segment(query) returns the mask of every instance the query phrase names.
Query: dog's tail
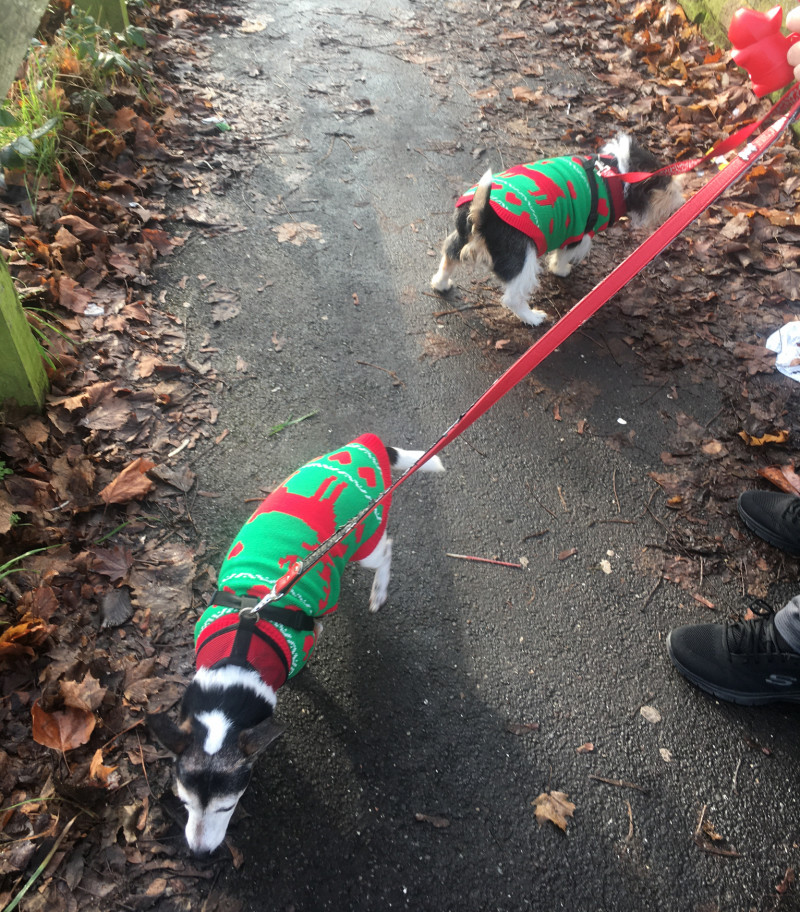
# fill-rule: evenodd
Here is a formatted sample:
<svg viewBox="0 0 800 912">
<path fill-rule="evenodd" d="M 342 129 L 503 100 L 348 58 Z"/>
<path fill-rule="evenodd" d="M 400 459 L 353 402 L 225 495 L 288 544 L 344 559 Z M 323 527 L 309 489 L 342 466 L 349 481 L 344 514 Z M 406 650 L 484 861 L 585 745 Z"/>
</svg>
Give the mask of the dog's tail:
<svg viewBox="0 0 800 912">
<path fill-rule="evenodd" d="M 462 262 L 466 263 L 471 261 L 477 265 L 483 265 L 492 270 L 494 264 L 484 239 L 483 230 L 490 207 L 490 195 L 493 174 L 491 170 L 487 170 L 479 181 L 468 211 L 467 222 L 469 233 L 469 239 L 461 251 L 460 258 Z"/>
<path fill-rule="evenodd" d="M 485 215 L 489 207 L 489 203 L 493 174 L 491 170 L 487 170 L 481 178 L 478 184 L 470 206 L 468 218 L 472 233 L 476 235 L 480 235 L 485 219 Z"/>
<path fill-rule="evenodd" d="M 405 471 L 418 461 L 425 451 L 419 450 L 408 450 L 387 446 L 386 449 L 389 459 L 392 468 L 399 471 Z M 424 472 L 439 472 L 444 471 L 444 466 L 438 456 L 433 456 L 430 460 L 420 467 L 419 471 Z"/>
</svg>

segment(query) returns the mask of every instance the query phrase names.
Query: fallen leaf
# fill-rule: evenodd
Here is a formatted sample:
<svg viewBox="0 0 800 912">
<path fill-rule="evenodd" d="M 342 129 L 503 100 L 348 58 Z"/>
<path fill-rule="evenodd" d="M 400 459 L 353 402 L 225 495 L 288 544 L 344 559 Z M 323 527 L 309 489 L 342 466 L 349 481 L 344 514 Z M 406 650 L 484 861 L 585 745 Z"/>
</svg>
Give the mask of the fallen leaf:
<svg viewBox="0 0 800 912">
<path fill-rule="evenodd" d="M 673 758 L 670 750 L 664 748 L 660 748 L 659 751 L 660 755 L 664 761 L 668 763 L 672 762 Z"/>
<path fill-rule="evenodd" d="M 94 712 L 99 708 L 107 691 L 91 673 L 87 673 L 82 681 L 62 681 L 60 685 L 60 693 L 66 706 L 88 712 Z"/>
<path fill-rule="evenodd" d="M 215 305 L 212 309 L 211 313 L 213 322 L 218 323 L 227 321 L 233 319 L 239 315 L 241 308 L 238 304 L 226 301 Z"/>
<path fill-rule="evenodd" d="M 47 747 L 64 752 L 78 747 L 88 742 L 96 723 L 95 717 L 92 712 L 71 707 L 49 713 L 41 708 L 37 700 L 32 707 L 33 728 L 32 733 L 34 741 Z"/>
<path fill-rule="evenodd" d="M 296 246 L 300 246 L 309 240 L 321 240 L 321 231 L 320 227 L 312 223 L 304 222 L 289 222 L 272 228 L 272 231 L 277 234 L 279 243 L 288 242 Z"/>
<path fill-rule="evenodd" d="M 593 742 L 586 742 L 575 749 L 578 754 L 583 754 L 593 752 L 595 748 Z"/>
<path fill-rule="evenodd" d="M 118 768 L 115 766 L 106 766 L 103 762 L 103 749 L 97 749 L 91 762 L 89 774 L 90 778 L 94 779 L 108 787 L 112 784 L 109 780 L 110 775 Z"/>
<path fill-rule="evenodd" d="M 130 590 L 126 585 L 108 591 L 103 597 L 101 604 L 102 628 L 113 628 L 118 627 L 127 622 L 134 615 L 133 607 L 131 601 Z"/>
<path fill-rule="evenodd" d="M 535 104 L 541 99 L 543 94 L 541 89 L 533 90 L 525 86 L 520 86 L 512 88 L 512 96 L 513 100 L 531 104 Z"/>
<path fill-rule="evenodd" d="M 762 446 L 769 443 L 782 444 L 788 441 L 789 435 L 788 430 L 781 430 L 774 434 L 765 434 L 760 437 L 754 437 L 743 430 L 737 435 L 749 446 Z"/>
<path fill-rule="evenodd" d="M 782 465 L 784 466 L 773 465 L 758 470 L 758 474 L 766 479 L 785 493 L 795 494 L 800 495 L 800 476 L 795 471 L 794 465 Z"/>
<path fill-rule="evenodd" d="M 123 504 L 142 497 L 153 488 L 153 482 L 144 474 L 156 465 L 140 456 L 131 463 L 108 485 L 100 492 L 100 496 L 106 504 L 116 503 Z"/>
<path fill-rule="evenodd" d="M 577 554 L 578 548 L 572 548 L 560 552 L 558 555 L 558 560 L 562 561 L 571 557 Z"/>
<path fill-rule="evenodd" d="M 661 721 L 662 717 L 659 711 L 655 708 L 651 706 L 645 705 L 640 708 L 640 713 L 644 719 L 652 724 L 656 724 Z"/>
<path fill-rule="evenodd" d="M 507 730 L 514 735 L 521 735 L 539 731 L 540 727 L 540 723 L 536 722 L 531 723 L 508 723 Z"/>
<path fill-rule="evenodd" d="M 450 822 L 447 818 L 429 815 L 417 812 L 419 813 L 415 813 L 415 820 L 419 822 L 425 822 L 431 824 L 434 828 L 438 828 L 440 829 L 450 827 Z"/>
<path fill-rule="evenodd" d="M 546 821 L 550 821 L 565 832 L 568 824 L 567 817 L 572 817 L 576 806 L 568 800 L 568 794 L 559 791 L 541 793 L 533 802 L 536 817 L 540 825 Z"/>
<path fill-rule="evenodd" d="M 781 895 L 785 894 L 794 882 L 795 880 L 795 872 L 793 868 L 789 867 L 786 871 L 782 881 L 775 887 L 776 891 Z"/>
<path fill-rule="evenodd" d="M 245 34 L 251 34 L 260 32 L 266 29 L 266 23 L 259 20 L 251 20 L 245 19 L 239 29 L 239 31 Z"/>
</svg>

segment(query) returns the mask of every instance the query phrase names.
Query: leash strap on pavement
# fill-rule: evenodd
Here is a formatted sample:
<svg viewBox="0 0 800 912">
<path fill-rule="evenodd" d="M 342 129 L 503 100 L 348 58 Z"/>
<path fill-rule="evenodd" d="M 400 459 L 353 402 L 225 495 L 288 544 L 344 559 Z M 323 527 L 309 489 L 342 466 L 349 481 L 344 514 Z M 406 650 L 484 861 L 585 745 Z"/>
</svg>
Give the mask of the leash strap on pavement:
<svg viewBox="0 0 800 912">
<path fill-rule="evenodd" d="M 769 112 L 786 111 L 689 199 L 608 275 L 578 302 L 503 373 L 479 399 L 411 466 L 376 499 L 301 562 L 294 563 L 269 593 L 251 608 L 243 608 L 241 613 L 258 614 L 266 605 L 284 596 L 303 575 L 377 507 L 393 495 L 398 487 L 469 427 L 523 379 L 661 252 L 752 166 L 775 142 L 800 112 L 800 84 L 796 84 Z M 768 116 L 728 137 L 703 158 L 674 164 L 644 177 L 659 173 L 680 173 L 735 147 L 732 141 L 744 142 Z"/>
</svg>

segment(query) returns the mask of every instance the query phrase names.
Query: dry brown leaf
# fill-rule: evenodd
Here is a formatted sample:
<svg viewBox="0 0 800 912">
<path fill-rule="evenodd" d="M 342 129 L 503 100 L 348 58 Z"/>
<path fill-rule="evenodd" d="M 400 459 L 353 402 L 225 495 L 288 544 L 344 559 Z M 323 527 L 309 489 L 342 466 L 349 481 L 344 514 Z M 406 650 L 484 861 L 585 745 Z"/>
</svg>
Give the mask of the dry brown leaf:
<svg viewBox="0 0 800 912">
<path fill-rule="evenodd" d="M 743 430 L 737 435 L 749 446 L 762 446 L 769 443 L 781 444 L 786 443 L 789 437 L 789 430 L 781 430 L 774 434 L 767 433 L 760 437 L 754 437 Z"/>
<path fill-rule="evenodd" d="M 19 623 L 5 629 L 0 637 L 0 659 L 21 656 L 34 656 L 35 648 L 43 644 L 55 627 L 46 623 L 38 617 L 26 617 Z"/>
<path fill-rule="evenodd" d="M 532 90 L 525 86 L 517 86 L 512 89 L 512 96 L 514 100 L 527 103 L 534 104 L 542 99 L 543 93 L 541 89 Z"/>
<path fill-rule="evenodd" d="M 304 222 L 288 222 L 272 228 L 272 231 L 277 234 L 279 243 L 288 242 L 296 246 L 300 246 L 309 240 L 321 240 L 321 231 L 320 227 L 312 223 Z"/>
<path fill-rule="evenodd" d="M 594 751 L 594 744 L 591 742 L 587 742 L 576 748 L 576 752 L 580 754 L 589 753 Z"/>
<path fill-rule="evenodd" d="M 471 93 L 471 97 L 482 100 L 492 99 L 498 97 L 498 90 L 494 86 L 490 86 Z"/>
<path fill-rule="evenodd" d="M 103 749 L 96 750 L 90 765 L 89 776 L 107 787 L 111 786 L 113 783 L 109 781 L 109 777 L 118 768 L 115 766 L 106 766 L 103 762 Z"/>
<path fill-rule="evenodd" d="M 126 503 L 142 497 L 152 489 L 154 483 L 144 474 L 149 470 L 154 467 L 154 463 L 140 457 L 125 468 L 115 479 L 100 492 L 100 496 L 106 504 L 117 503 Z"/>
<path fill-rule="evenodd" d="M 652 724 L 656 724 L 661 721 L 662 717 L 659 711 L 654 707 L 647 705 L 640 707 L 640 713 L 644 719 Z"/>
<path fill-rule="evenodd" d="M 795 471 L 794 465 L 773 465 L 758 470 L 758 474 L 766 479 L 785 493 L 800 495 L 800 476 Z"/>
<path fill-rule="evenodd" d="M 49 713 L 42 709 L 38 701 L 32 706 L 32 716 L 33 722 L 32 733 L 34 741 L 55 750 L 68 751 L 87 743 L 95 727 L 96 721 L 93 713 L 71 707 Z"/>
<path fill-rule="evenodd" d="M 89 672 L 82 681 L 62 681 L 60 685 L 60 693 L 66 706 L 89 712 L 97 711 L 102 703 L 107 689 L 101 686 L 98 679 L 94 678 Z"/>
<path fill-rule="evenodd" d="M 540 825 L 549 820 L 565 832 L 568 824 L 567 817 L 572 817 L 576 806 L 568 800 L 568 794 L 558 791 L 541 793 L 533 802 L 536 817 Z"/>
<path fill-rule="evenodd" d="M 419 822 L 425 822 L 430 824 L 435 828 L 442 829 L 450 826 L 450 822 L 448 818 L 425 814 L 417 812 L 415 815 L 415 820 Z"/>
<path fill-rule="evenodd" d="M 239 31 L 245 34 L 252 34 L 260 32 L 266 29 L 266 23 L 259 20 L 251 20 L 245 19 L 239 29 Z"/>
</svg>

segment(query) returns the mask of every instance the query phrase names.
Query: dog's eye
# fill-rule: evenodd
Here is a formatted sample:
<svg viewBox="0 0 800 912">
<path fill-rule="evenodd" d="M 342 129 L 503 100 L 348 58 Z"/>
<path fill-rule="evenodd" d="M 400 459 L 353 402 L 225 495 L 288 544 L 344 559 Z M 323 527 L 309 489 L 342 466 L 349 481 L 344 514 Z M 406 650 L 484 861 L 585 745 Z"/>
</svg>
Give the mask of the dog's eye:
<svg viewBox="0 0 800 912">
<path fill-rule="evenodd" d="M 214 812 L 219 813 L 232 811 L 235 807 L 235 804 L 227 807 L 217 808 L 216 808 Z"/>
</svg>

